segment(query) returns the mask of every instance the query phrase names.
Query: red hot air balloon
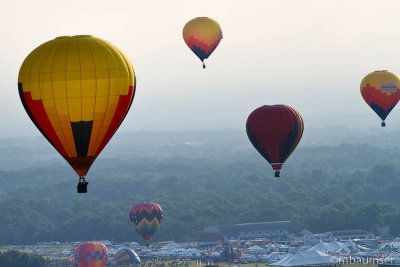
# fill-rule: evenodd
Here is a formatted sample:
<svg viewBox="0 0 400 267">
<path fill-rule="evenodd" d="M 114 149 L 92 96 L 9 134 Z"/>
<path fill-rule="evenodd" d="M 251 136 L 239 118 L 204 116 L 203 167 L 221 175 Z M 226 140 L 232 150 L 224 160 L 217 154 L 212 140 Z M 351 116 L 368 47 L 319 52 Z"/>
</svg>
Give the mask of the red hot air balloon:
<svg viewBox="0 0 400 267">
<path fill-rule="evenodd" d="M 279 177 L 280 171 L 284 163 L 294 150 L 302 137 L 304 126 L 303 120 L 300 114 L 293 108 L 285 105 L 265 105 L 254 110 L 249 116 L 247 120 L 246 127 L 247 134 L 251 142 L 256 149 L 271 165 L 275 172 L 275 177 Z"/>
<path fill-rule="evenodd" d="M 103 267 L 107 264 L 108 258 L 108 249 L 103 243 L 99 242 L 86 242 L 81 244 L 76 248 L 75 255 L 75 266 L 80 267 Z"/>
</svg>

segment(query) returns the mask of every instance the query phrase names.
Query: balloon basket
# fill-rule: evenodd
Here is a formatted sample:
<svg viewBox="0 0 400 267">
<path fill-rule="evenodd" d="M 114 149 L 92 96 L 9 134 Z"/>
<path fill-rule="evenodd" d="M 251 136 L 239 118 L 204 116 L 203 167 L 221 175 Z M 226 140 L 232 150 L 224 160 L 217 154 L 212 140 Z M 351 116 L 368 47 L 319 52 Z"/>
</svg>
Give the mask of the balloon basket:
<svg viewBox="0 0 400 267">
<path fill-rule="evenodd" d="M 86 182 L 85 178 L 81 176 L 79 179 L 77 187 L 77 193 L 87 193 L 87 186 L 89 182 Z"/>
</svg>

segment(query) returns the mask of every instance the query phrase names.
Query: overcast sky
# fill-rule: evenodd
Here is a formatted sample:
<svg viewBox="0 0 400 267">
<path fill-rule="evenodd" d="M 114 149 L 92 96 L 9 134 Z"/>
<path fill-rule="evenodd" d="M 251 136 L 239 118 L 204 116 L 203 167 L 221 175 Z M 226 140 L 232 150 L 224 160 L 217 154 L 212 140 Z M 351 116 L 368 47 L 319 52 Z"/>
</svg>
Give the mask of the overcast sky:
<svg viewBox="0 0 400 267">
<path fill-rule="evenodd" d="M 120 130 L 125 131 L 156 130 L 189 130 L 231 128 L 244 129 L 246 118 L 253 109 L 265 104 L 288 104 L 299 110 L 304 118 L 305 126 L 341 125 L 355 127 L 380 127 L 380 120 L 364 102 L 359 91 L 359 83 L 366 74 L 378 69 L 386 69 L 400 73 L 400 1 L 370 0 L 202 0 L 160 0 L 156 1 L 122 0 L 70 0 L 66 1 L 48 0 L 9 0 L 2 3 L 0 10 L 1 61 L 0 68 L 0 114 L 1 128 L 0 137 L 35 135 L 40 135 L 23 109 L 17 92 L 17 78 L 20 65 L 26 56 L 37 46 L 58 36 L 65 35 L 90 34 L 110 41 L 121 49 L 131 58 L 137 77 L 137 91 L 133 105 Z M 182 37 L 182 28 L 188 20 L 200 16 L 208 16 L 218 21 L 225 37 L 207 62 L 207 69 L 203 70 L 200 61 L 186 46 Z M 388 127 L 400 127 L 400 110 L 397 106 L 387 118 Z"/>
</svg>

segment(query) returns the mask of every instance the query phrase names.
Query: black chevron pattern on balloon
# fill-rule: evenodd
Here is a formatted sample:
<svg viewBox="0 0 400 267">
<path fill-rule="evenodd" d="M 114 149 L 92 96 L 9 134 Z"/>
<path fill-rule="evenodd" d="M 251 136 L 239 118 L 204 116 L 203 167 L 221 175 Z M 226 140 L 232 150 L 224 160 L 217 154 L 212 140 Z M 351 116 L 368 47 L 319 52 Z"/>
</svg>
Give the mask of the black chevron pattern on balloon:
<svg viewBox="0 0 400 267">
<path fill-rule="evenodd" d="M 145 218 L 150 222 L 151 221 L 156 217 L 160 224 L 162 220 L 162 215 L 158 210 L 154 210 L 149 214 L 147 211 L 143 210 L 141 212 L 131 213 L 130 216 L 132 221 L 136 224 Z"/>
</svg>

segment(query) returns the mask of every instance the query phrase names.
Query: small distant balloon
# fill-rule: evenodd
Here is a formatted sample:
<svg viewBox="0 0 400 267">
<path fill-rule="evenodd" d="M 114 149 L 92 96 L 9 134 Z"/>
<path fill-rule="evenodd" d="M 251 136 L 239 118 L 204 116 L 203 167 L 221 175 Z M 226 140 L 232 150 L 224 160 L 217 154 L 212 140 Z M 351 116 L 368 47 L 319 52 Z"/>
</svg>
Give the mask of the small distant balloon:
<svg viewBox="0 0 400 267">
<path fill-rule="evenodd" d="M 111 266 L 132 266 L 136 267 L 138 266 L 140 262 L 140 258 L 139 257 L 135 251 L 129 248 L 123 248 L 117 251 L 117 252 L 112 259 L 113 264 L 115 264 Z"/>
<path fill-rule="evenodd" d="M 163 219 L 163 210 L 159 204 L 154 202 L 144 202 L 133 205 L 130 211 L 130 218 L 137 232 L 141 235 L 143 239 L 147 241 L 151 239 L 155 232 L 158 230 Z"/>
<path fill-rule="evenodd" d="M 379 70 L 371 73 L 364 77 L 361 83 L 360 88 L 361 94 L 365 101 L 378 116 L 382 119 L 381 126 L 383 127 L 386 125 L 385 120 L 389 114 L 399 101 L 400 99 L 400 89 L 399 91 L 400 81 L 398 75 L 392 72 L 385 70 Z"/>
<path fill-rule="evenodd" d="M 254 110 L 249 116 L 247 120 L 246 127 L 247 134 L 249 139 L 258 152 L 270 163 L 275 173 L 275 177 L 279 177 L 281 169 L 284 163 L 294 150 L 300 141 L 304 130 L 304 124 L 300 113 L 291 107 L 284 105 L 265 105 Z"/>
<path fill-rule="evenodd" d="M 75 266 L 80 267 L 103 267 L 107 264 L 108 258 L 108 249 L 103 243 L 99 242 L 86 242 L 81 244 L 76 248 L 75 255 Z"/>
<path fill-rule="evenodd" d="M 222 31 L 219 24 L 214 20 L 210 18 L 206 17 L 197 17 L 187 22 L 183 29 L 183 38 L 188 47 L 192 50 L 195 55 L 203 62 L 203 68 L 205 68 L 204 60 L 208 58 L 213 52 L 219 44 L 223 36 Z"/>
</svg>

